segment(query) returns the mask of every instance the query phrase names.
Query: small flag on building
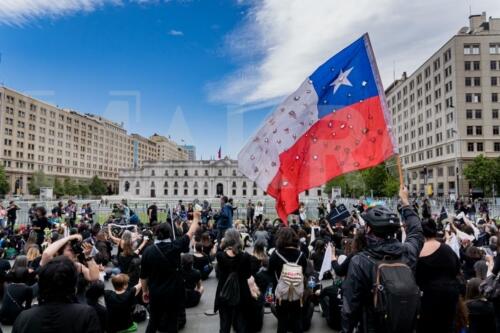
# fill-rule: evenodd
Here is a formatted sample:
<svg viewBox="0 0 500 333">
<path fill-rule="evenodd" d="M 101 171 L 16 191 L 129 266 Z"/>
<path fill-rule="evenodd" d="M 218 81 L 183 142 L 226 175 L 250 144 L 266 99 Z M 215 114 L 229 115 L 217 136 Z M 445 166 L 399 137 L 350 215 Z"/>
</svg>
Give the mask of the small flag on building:
<svg viewBox="0 0 500 333">
<path fill-rule="evenodd" d="M 279 215 L 286 224 L 287 215 L 299 209 L 298 197 L 301 192 L 324 184 L 333 178 L 346 173 L 375 166 L 395 154 L 397 150 L 389 124 L 391 118 L 388 112 L 383 89 L 368 35 L 366 34 L 328 60 L 309 76 L 304 81 L 296 91 L 282 102 L 240 152 L 238 156 L 238 164 L 241 171 L 276 200 L 276 207 Z"/>
<path fill-rule="evenodd" d="M 217 154 L 219 160 L 220 159 L 222 158 L 221 150 L 221 146 L 220 145 L 218 152 L 218 156 Z"/>
</svg>

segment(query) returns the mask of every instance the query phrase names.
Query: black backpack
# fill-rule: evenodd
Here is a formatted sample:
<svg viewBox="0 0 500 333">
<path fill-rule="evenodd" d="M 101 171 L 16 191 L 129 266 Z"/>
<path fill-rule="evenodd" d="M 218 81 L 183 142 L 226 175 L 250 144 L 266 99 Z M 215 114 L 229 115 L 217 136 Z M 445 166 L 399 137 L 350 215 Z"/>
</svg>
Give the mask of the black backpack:
<svg viewBox="0 0 500 333">
<path fill-rule="evenodd" d="M 373 284 L 373 299 L 374 309 L 381 326 L 385 328 L 385 332 L 390 333 L 410 333 L 414 331 L 420 307 L 420 290 L 410 267 L 400 260 L 383 260 L 377 261 L 372 258 L 368 257 L 375 265 L 375 280 Z"/>
<path fill-rule="evenodd" d="M 230 306 L 235 306 L 239 304 L 240 300 L 240 290 L 239 277 L 238 272 L 231 272 L 228 277 L 223 286 L 220 292 L 219 296 L 221 303 Z"/>
</svg>

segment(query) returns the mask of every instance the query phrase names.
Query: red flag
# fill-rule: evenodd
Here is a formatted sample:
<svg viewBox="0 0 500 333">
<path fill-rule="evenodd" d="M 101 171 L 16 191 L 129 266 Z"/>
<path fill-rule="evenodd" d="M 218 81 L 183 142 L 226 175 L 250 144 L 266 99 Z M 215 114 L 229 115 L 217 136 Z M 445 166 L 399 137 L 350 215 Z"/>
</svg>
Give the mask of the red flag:
<svg viewBox="0 0 500 333">
<path fill-rule="evenodd" d="M 286 221 L 287 215 L 297 210 L 299 206 L 299 194 L 308 189 L 320 186 L 333 178 L 346 173 L 375 166 L 395 154 L 397 150 L 389 124 L 390 116 L 386 105 L 384 92 L 378 72 L 368 35 L 366 34 L 328 60 L 309 76 L 293 94 L 286 98 L 263 124 L 238 155 L 238 163 L 240 171 L 254 181 L 270 195 L 276 199 L 276 208 L 282 220 Z"/>
</svg>

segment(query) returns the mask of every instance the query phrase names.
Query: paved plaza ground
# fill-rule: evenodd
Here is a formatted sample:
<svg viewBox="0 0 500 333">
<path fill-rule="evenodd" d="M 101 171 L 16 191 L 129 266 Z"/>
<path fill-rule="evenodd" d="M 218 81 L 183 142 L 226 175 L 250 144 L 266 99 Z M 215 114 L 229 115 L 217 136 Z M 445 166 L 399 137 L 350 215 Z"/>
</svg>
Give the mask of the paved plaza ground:
<svg viewBox="0 0 500 333">
<path fill-rule="evenodd" d="M 180 332 L 189 333 L 214 333 L 219 331 L 219 315 L 211 316 L 205 315 L 205 312 L 213 312 L 213 307 L 214 297 L 217 285 L 217 280 L 213 271 L 209 279 L 203 282 L 205 288 L 205 292 L 201 299 L 200 303 L 196 308 L 187 309 L 187 322 L 186 327 Z M 334 332 L 327 326 L 326 322 L 319 311 L 319 307 L 316 307 L 316 310 L 313 316 L 312 325 L 309 332 L 316 332 L 320 333 L 325 332 Z M 277 320 L 267 307 L 264 316 L 264 326 L 261 332 L 269 333 L 276 332 L 277 326 Z M 11 326 L 4 326 L 3 324 L 2 329 L 3 333 L 11 333 Z M 146 328 L 146 323 L 140 323 L 138 332 L 145 332 Z M 108 290 L 112 288 L 111 284 L 107 282 L 106 287 Z"/>
</svg>

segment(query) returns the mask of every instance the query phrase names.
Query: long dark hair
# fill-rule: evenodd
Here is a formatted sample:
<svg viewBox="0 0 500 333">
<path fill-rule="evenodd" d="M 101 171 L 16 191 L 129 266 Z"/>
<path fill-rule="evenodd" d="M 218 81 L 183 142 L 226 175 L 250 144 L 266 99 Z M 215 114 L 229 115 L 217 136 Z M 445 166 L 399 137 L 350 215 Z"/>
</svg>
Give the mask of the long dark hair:
<svg viewBox="0 0 500 333">
<path fill-rule="evenodd" d="M 276 247 L 278 250 L 282 250 L 288 247 L 293 247 L 297 248 L 299 244 L 299 239 L 297 234 L 292 228 L 288 227 L 284 227 L 280 229 L 279 229 L 277 234 Z"/>
<path fill-rule="evenodd" d="M 77 272 L 74 264 L 71 260 L 64 256 L 59 256 L 52 259 L 40 269 L 38 282 L 39 288 L 39 299 L 40 303 L 55 302 L 72 302 L 75 296 L 77 280 Z"/>
</svg>

